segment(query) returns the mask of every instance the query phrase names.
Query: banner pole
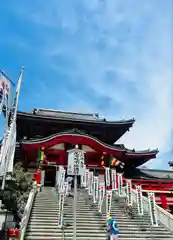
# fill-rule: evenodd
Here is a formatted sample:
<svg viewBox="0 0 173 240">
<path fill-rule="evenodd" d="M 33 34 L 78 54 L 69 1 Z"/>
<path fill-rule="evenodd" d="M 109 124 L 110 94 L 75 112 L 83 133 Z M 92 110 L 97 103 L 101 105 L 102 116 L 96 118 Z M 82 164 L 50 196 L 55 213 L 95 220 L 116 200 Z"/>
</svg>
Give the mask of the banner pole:
<svg viewBox="0 0 173 240">
<path fill-rule="evenodd" d="M 77 177 L 78 176 L 74 175 L 74 194 L 73 209 L 73 213 L 74 217 L 73 222 L 73 239 L 76 240 L 76 211 L 77 197 Z"/>
</svg>

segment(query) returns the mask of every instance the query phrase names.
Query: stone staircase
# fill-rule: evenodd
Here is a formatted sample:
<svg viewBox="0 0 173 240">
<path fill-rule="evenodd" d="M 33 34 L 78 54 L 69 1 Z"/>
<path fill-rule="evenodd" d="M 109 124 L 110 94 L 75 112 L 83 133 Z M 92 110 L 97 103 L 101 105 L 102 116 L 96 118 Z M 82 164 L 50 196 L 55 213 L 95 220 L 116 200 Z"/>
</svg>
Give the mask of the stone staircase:
<svg viewBox="0 0 173 240">
<path fill-rule="evenodd" d="M 71 240 L 73 239 L 73 198 L 69 197 L 65 198 L 64 215 L 64 225 L 69 224 L 69 226 L 65 227 L 64 231 L 58 228 L 58 223 L 57 219 L 58 215 L 58 206 L 55 195 L 51 188 L 43 188 L 42 192 L 38 194 L 34 203 L 30 219 L 26 233 L 25 238 L 27 240 L 43 240 L 45 239 L 50 240 L 54 239 Z M 148 214 L 146 214 L 141 218 L 135 214 L 135 218 L 131 219 L 124 213 L 123 204 L 123 199 L 119 199 L 117 203 L 113 200 L 112 206 L 112 210 L 111 214 L 116 217 L 121 235 L 120 235 L 119 239 L 124 240 L 144 240 L 148 239 L 155 240 L 163 240 L 161 239 L 173 240 L 173 235 L 162 226 L 160 226 L 157 228 L 150 227 L 150 222 Z M 98 216 L 96 208 L 92 207 L 92 202 L 88 199 L 88 195 L 84 190 L 80 190 L 77 195 L 77 199 L 76 226 L 76 235 L 78 240 L 105 240 L 107 235 L 104 228 L 102 226 L 105 222 L 105 214 Z"/>
<path fill-rule="evenodd" d="M 148 213 L 144 213 L 144 215 L 140 217 L 137 213 L 137 206 L 133 206 L 133 213 L 134 217 L 132 220 L 126 213 L 125 215 L 124 206 L 124 198 L 119 198 L 117 203 L 114 198 L 113 196 L 112 204 L 112 208 L 111 215 L 115 217 L 117 221 L 119 230 L 121 234 L 119 238 L 125 240 L 144 240 L 148 239 L 155 240 L 163 240 L 161 239 L 173 240 L 173 233 L 172 233 L 165 229 L 163 225 L 159 225 L 159 227 L 151 227 L 150 221 L 150 217 Z M 102 215 L 105 216 L 105 214 Z"/>
<path fill-rule="evenodd" d="M 54 239 L 63 239 L 62 236 L 62 232 L 63 231 L 58 228 L 58 205 L 55 193 L 53 192 L 51 187 L 44 187 L 40 193 L 38 193 L 34 202 L 29 222 L 27 228 L 26 232 L 25 237 L 26 240 L 41 240 L 45 239 L 49 240 Z"/>
</svg>

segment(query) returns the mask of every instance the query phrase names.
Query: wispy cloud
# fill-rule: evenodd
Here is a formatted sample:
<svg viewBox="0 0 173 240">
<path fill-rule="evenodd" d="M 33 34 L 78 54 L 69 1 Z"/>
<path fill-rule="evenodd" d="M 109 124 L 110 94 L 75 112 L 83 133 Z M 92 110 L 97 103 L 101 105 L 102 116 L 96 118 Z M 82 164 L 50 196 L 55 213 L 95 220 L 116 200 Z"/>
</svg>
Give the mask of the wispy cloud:
<svg viewBox="0 0 173 240">
<path fill-rule="evenodd" d="M 23 89 L 29 94 L 29 98 L 24 100 L 25 94 L 23 90 L 21 107 L 26 108 L 36 106 L 70 109 L 80 111 L 96 111 L 110 119 L 136 117 L 136 122 L 133 129 L 125 135 L 120 141 L 130 148 L 159 148 L 161 152 L 157 163 L 151 162 L 151 167 L 168 167 L 166 157 L 170 157 L 170 152 L 172 147 L 173 117 L 173 106 L 172 102 L 173 86 L 173 50 L 172 46 L 173 26 L 173 4 L 171 0 L 165 2 L 161 0 L 145 1 L 132 0 L 128 1 L 98 0 L 90 0 L 56 1 L 52 0 L 50 3 L 35 1 L 34 6 L 29 1 L 24 3 L 20 0 L 9 8 L 4 5 L 6 16 L 11 16 L 16 24 L 13 29 L 13 34 L 21 39 L 25 49 L 21 51 L 20 40 L 14 44 L 20 51 L 21 56 L 17 62 L 23 61 L 27 67 L 24 85 Z M 8 31 L 4 30 L 4 39 L 8 37 L 9 31 L 13 26 L 8 26 Z M 35 90 L 29 85 L 36 84 Z M 7 25 L 7 18 L 4 25 Z M 9 41 L 9 45 L 14 43 Z"/>
</svg>

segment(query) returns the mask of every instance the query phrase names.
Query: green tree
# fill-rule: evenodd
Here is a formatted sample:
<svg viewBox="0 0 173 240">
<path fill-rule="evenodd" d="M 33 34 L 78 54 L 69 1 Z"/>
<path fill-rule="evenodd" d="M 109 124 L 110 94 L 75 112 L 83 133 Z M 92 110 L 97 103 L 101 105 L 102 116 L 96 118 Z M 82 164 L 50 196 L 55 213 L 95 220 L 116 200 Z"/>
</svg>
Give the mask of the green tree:
<svg viewBox="0 0 173 240">
<path fill-rule="evenodd" d="M 29 173 L 25 172 L 20 162 L 19 161 L 16 165 L 15 163 L 14 169 L 12 174 L 7 174 L 4 191 L 1 190 L 0 196 L 4 206 L 3 207 L 9 211 L 17 211 L 18 213 L 22 215 L 24 211 L 24 210 L 32 185 L 31 175 Z M 2 180 L 1 178 L 0 184 L 2 185 Z"/>
</svg>

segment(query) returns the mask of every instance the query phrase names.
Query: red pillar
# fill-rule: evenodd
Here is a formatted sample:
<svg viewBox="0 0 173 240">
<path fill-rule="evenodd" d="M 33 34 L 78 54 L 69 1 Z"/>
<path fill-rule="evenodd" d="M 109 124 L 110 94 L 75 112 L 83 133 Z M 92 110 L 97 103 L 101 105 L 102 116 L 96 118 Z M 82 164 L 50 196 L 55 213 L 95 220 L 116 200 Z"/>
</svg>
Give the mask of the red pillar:
<svg viewBox="0 0 173 240">
<path fill-rule="evenodd" d="M 36 174 L 36 183 L 39 184 L 40 184 L 40 182 L 41 176 L 39 175 L 41 175 L 39 169 Z"/>
<path fill-rule="evenodd" d="M 160 197 L 162 205 L 162 207 L 163 209 L 167 209 L 167 203 L 166 194 L 162 193 L 161 192 Z"/>
<path fill-rule="evenodd" d="M 63 150 L 59 155 L 59 158 L 57 164 L 60 165 L 66 165 L 66 154 Z"/>
</svg>

